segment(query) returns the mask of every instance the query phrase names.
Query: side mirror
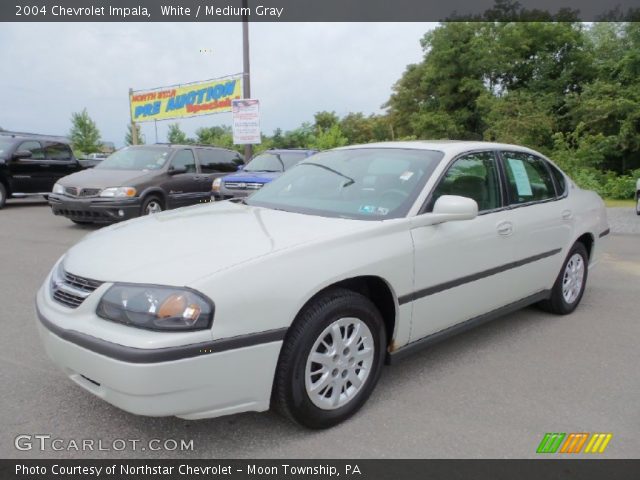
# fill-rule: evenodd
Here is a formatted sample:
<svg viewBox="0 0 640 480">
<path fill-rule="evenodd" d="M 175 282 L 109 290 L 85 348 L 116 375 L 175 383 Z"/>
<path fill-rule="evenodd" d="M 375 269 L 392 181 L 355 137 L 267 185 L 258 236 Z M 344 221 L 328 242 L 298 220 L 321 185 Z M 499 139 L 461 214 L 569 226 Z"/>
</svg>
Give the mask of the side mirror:
<svg viewBox="0 0 640 480">
<path fill-rule="evenodd" d="M 15 152 L 12 156 L 12 160 L 17 160 L 31 158 L 33 154 L 31 151 L 25 150 L 20 150 Z"/>
<path fill-rule="evenodd" d="M 433 225 L 441 223 L 453 221 L 470 220 L 476 218 L 478 214 L 478 206 L 476 201 L 470 198 L 460 196 L 448 195 L 443 195 L 436 200 L 432 213 L 428 213 L 414 217 L 414 226 L 424 226 Z"/>
<path fill-rule="evenodd" d="M 170 175 L 174 175 L 187 173 L 187 168 L 185 167 L 177 167 L 179 168 L 174 167 L 170 167 L 168 171 L 169 176 Z"/>
</svg>

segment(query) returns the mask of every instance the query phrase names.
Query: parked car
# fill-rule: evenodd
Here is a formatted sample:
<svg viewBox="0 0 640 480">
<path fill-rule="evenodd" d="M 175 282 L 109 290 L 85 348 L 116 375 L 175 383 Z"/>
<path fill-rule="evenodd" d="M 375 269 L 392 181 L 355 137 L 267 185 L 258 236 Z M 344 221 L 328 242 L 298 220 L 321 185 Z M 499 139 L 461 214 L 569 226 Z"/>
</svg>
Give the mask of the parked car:
<svg viewBox="0 0 640 480">
<path fill-rule="evenodd" d="M 209 146 L 174 145 L 157 144 L 127 147 L 116 152 L 92 169 L 76 173 L 60 179 L 54 186 L 49 202 L 55 215 L 62 215 L 79 224 L 88 223 L 111 223 L 166 210 L 210 201 L 212 183 L 215 178 L 237 169 L 244 164 L 242 156 L 235 151 Z"/>
<path fill-rule="evenodd" d="M 48 354 L 74 382 L 108 402 L 134 414 L 198 419 L 241 412 L 267 410 L 271 405 L 299 423 L 312 428 L 326 428 L 346 419 L 363 405 L 375 387 L 385 360 L 392 362 L 458 332 L 534 303 L 556 314 L 571 314 L 581 301 L 590 269 L 596 264 L 608 229 L 605 205 L 596 193 L 580 189 L 545 156 L 526 148 L 489 142 L 388 142 L 343 148 L 314 155 L 246 199 L 212 203 L 147 217 L 91 234 L 60 258 L 38 292 L 36 302 L 39 331 Z"/>
<path fill-rule="evenodd" d="M 51 136 L 37 134 L 0 131 L 0 209 L 4 207 L 8 198 L 21 198 L 33 196 L 47 196 L 51 191 L 54 184 L 62 177 L 86 168 L 75 157 L 68 141 L 65 137 Z"/>
<path fill-rule="evenodd" d="M 287 170 L 306 158 L 316 153 L 316 150 L 300 149 L 271 149 L 255 156 L 240 172 L 214 180 L 212 188 L 212 195 L 214 199 L 219 200 L 234 198 L 244 198 L 279 176 Z"/>
</svg>

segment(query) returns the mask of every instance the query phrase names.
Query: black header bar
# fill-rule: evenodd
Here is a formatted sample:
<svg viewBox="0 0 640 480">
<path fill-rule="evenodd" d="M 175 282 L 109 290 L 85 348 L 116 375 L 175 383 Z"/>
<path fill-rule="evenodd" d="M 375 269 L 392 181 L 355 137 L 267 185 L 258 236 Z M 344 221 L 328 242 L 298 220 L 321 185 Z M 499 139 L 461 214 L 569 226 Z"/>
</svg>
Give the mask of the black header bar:
<svg viewBox="0 0 640 480">
<path fill-rule="evenodd" d="M 247 0 L 247 9 L 243 9 L 243 0 L 1 0 L 0 5 L 0 22 L 233 22 L 242 21 L 244 15 L 251 22 L 432 22 L 448 20 L 542 21 L 565 20 L 597 21 L 602 20 L 640 20 L 640 0 L 615 0 L 609 3 L 598 0 L 475 0 Z"/>
</svg>

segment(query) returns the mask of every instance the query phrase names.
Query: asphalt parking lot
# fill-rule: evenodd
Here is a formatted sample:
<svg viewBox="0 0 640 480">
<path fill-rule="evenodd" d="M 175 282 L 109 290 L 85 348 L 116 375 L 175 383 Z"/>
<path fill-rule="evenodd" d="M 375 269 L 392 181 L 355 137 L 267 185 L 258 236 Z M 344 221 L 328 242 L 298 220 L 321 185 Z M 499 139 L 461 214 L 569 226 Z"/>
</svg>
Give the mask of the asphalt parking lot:
<svg viewBox="0 0 640 480">
<path fill-rule="evenodd" d="M 640 230 L 640 220 L 630 208 L 611 211 L 616 220 L 599 267 L 591 273 L 583 302 L 573 315 L 559 318 L 530 307 L 433 347 L 385 369 L 374 395 L 357 416 L 333 429 L 318 432 L 301 429 L 272 413 L 252 413 L 201 421 L 187 421 L 174 418 L 149 418 L 130 415 L 92 396 L 70 381 L 48 361 L 37 336 L 33 303 L 35 293 L 51 266 L 64 251 L 95 228 L 79 227 L 65 219 L 53 216 L 44 202 L 12 201 L 0 213 L 0 385 L 0 458 L 47 458 L 184 457 L 223 458 L 532 458 L 545 432 L 613 432 L 613 437 L 603 458 L 640 458 L 640 235 L 616 232 Z M 193 440 L 193 452 L 139 450 L 78 452 L 72 449 L 60 451 L 16 450 L 13 439 L 19 434 L 47 434 L 64 440 L 101 439 L 109 446 L 117 439 L 158 439 Z M 627 230 L 617 226 L 629 223 Z"/>
</svg>

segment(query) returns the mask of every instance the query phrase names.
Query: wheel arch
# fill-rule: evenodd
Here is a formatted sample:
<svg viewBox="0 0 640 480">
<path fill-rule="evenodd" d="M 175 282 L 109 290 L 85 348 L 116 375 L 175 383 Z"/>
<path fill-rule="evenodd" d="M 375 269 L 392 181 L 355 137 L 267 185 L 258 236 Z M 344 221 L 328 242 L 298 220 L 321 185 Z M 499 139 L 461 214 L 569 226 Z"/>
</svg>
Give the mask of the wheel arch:
<svg viewBox="0 0 640 480">
<path fill-rule="evenodd" d="M 396 328 L 399 308 L 397 296 L 388 281 L 377 275 L 359 275 L 334 282 L 321 288 L 308 298 L 296 314 L 293 323 L 311 302 L 328 291 L 337 288 L 347 289 L 360 294 L 368 298 L 376 307 L 382 316 L 384 323 L 387 336 L 387 346 L 392 344 Z"/>
<path fill-rule="evenodd" d="M 140 196 L 140 200 L 141 204 L 150 196 L 155 196 L 159 197 L 162 201 L 164 205 L 165 209 L 168 208 L 168 201 L 166 193 L 164 190 L 158 187 L 149 187 L 141 192 Z"/>
<path fill-rule="evenodd" d="M 579 242 L 583 244 L 586 249 L 588 254 L 589 260 L 592 260 L 592 256 L 595 239 L 594 235 L 588 232 L 578 237 L 574 243 L 574 244 Z"/>
</svg>

